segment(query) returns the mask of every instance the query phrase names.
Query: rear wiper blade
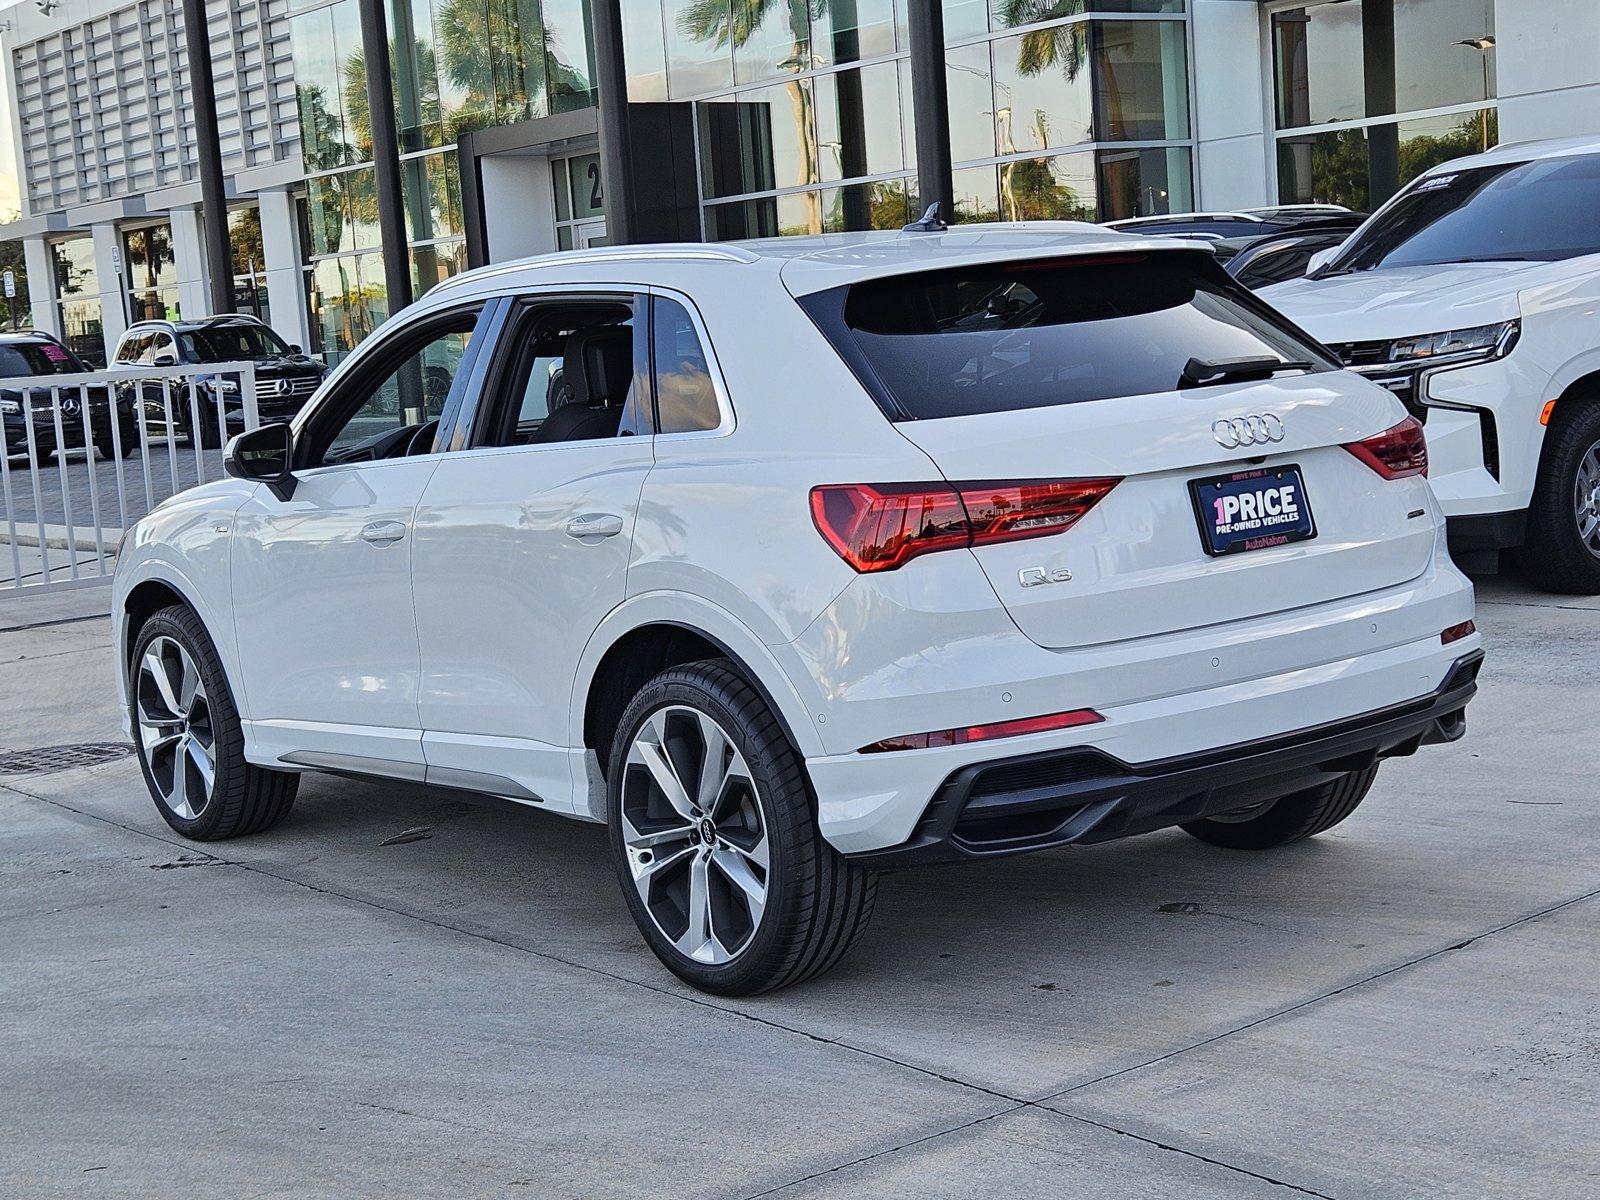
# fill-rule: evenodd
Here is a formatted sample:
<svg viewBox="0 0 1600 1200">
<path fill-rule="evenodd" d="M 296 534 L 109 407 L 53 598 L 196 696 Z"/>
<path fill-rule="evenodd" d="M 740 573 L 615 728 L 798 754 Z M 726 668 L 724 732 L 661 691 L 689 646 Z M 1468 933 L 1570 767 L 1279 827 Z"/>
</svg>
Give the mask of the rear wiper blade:
<svg viewBox="0 0 1600 1200">
<path fill-rule="evenodd" d="M 1286 360 L 1268 356 L 1210 360 L 1190 357 L 1179 379 L 1178 387 L 1192 387 L 1218 383 L 1267 378 L 1280 371 L 1293 370 L 1312 370 L 1316 364 L 1303 360 Z"/>
</svg>

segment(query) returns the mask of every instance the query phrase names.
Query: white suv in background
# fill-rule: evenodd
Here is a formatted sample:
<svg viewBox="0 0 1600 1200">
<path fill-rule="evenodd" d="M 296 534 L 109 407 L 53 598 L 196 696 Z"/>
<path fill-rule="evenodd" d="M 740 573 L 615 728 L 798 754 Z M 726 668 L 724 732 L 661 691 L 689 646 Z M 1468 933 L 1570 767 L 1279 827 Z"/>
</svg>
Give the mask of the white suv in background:
<svg viewBox="0 0 1600 1200">
<path fill-rule="evenodd" d="M 133 528 L 118 559 L 114 607 L 120 683 L 149 791 L 172 828 L 201 840 L 256 832 L 284 818 L 303 770 L 382 776 L 492 794 L 608 826 L 622 894 L 649 947 L 680 977 L 711 992 L 756 992 L 826 971 L 863 935 L 881 867 L 1093 843 L 1177 825 L 1216 846 L 1265 849 L 1327 830 L 1362 801 L 1382 759 L 1460 736 L 1481 656 L 1469 584 L 1448 559 L 1420 428 L 1391 395 L 1345 371 L 1192 246 L 1069 224 L 582 252 L 466 273 L 436 288 L 361 344 L 293 423 L 240 434 L 227 451 L 230 478 L 179 494 Z"/>
<path fill-rule="evenodd" d="M 1533 581 L 1554 591 L 1600 594 L 1600 137 L 1512 144 L 1431 169 L 1400 192 L 1336 250 L 1319 257 L 1306 277 L 1262 290 L 1261 296 L 1327 345 L 1349 366 L 1393 391 L 1427 428 L 1432 483 L 1449 519 L 1451 545 L 1466 566 L 1490 566 L 1497 551 L 1519 547 L 1516 557 Z"/>
</svg>

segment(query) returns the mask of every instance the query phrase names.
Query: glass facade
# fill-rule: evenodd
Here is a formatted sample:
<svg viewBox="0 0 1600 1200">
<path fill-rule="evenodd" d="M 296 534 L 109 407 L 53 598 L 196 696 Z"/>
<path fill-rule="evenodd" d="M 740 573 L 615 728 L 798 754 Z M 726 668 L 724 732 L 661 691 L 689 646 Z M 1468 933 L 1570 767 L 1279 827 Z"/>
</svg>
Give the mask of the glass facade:
<svg viewBox="0 0 1600 1200">
<path fill-rule="evenodd" d="M 1281 203 L 1339 203 L 1360 211 L 1370 211 L 1427 168 L 1497 144 L 1494 0 L 1341 0 L 1276 7 L 1270 14 L 1279 195 Z"/>
<path fill-rule="evenodd" d="M 106 355 L 98 280 L 91 237 L 83 236 L 51 242 L 50 251 L 55 277 L 63 341 L 76 353 L 92 365 L 104 365 Z"/>
<path fill-rule="evenodd" d="M 128 311 L 130 322 L 145 320 L 177 319 L 179 312 L 176 265 L 170 223 L 122 229 L 122 263 L 129 299 Z"/>
<path fill-rule="evenodd" d="M 899 5 L 865 0 L 844 4 L 774 6 L 750 0 L 666 0 L 659 14 L 663 37 L 635 53 L 633 30 L 654 31 L 654 4 L 626 3 L 631 97 L 694 100 L 706 237 L 714 239 L 896 227 L 916 212 L 915 143 L 904 15 Z M 1181 0 L 945 0 L 949 118 L 959 219 L 1105 219 L 1179 211 L 1192 206 L 1187 14 Z"/>
</svg>

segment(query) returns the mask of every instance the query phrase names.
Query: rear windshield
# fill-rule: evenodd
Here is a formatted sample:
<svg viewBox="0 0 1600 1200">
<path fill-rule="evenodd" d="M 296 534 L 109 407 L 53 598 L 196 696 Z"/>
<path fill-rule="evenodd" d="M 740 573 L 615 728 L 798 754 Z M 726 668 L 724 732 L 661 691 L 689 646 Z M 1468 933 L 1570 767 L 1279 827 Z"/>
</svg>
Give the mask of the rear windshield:
<svg viewBox="0 0 1600 1200">
<path fill-rule="evenodd" d="M 0 377 L 21 377 L 71 373 L 86 370 L 83 364 L 62 347 L 54 343 L 35 343 L 0 344 Z"/>
<path fill-rule="evenodd" d="M 927 419 L 1052 406 L 1176 390 L 1191 358 L 1212 361 L 1270 358 L 1335 369 L 1322 351 L 1221 273 L 1209 257 L 1174 252 L 986 264 L 873 280 L 807 298 L 801 303 L 894 418 Z"/>
</svg>

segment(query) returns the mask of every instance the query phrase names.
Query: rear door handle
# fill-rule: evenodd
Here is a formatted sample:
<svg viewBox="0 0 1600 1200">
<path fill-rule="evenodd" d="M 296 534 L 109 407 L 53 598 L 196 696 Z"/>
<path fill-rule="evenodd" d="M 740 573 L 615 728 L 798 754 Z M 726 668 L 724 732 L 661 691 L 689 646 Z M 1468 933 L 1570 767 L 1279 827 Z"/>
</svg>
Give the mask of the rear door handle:
<svg viewBox="0 0 1600 1200">
<path fill-rule="evenodd" d="M 568 536 L 576 539 L 601 538 L 608 538 L 621 533 L 624 527 L 624 520 L 619 516 L 603 513 L 588 513 L 569 519 L 565 526 L 565 531 Z"/>
<path fill-rule="evenodd" d="M 406 525 L 399 521 L 381 521 L 367 524 L 361 531 L 360 537 L 371 545 L 388 545 L 403 539 L 406 533 Z"/>
</svg>

